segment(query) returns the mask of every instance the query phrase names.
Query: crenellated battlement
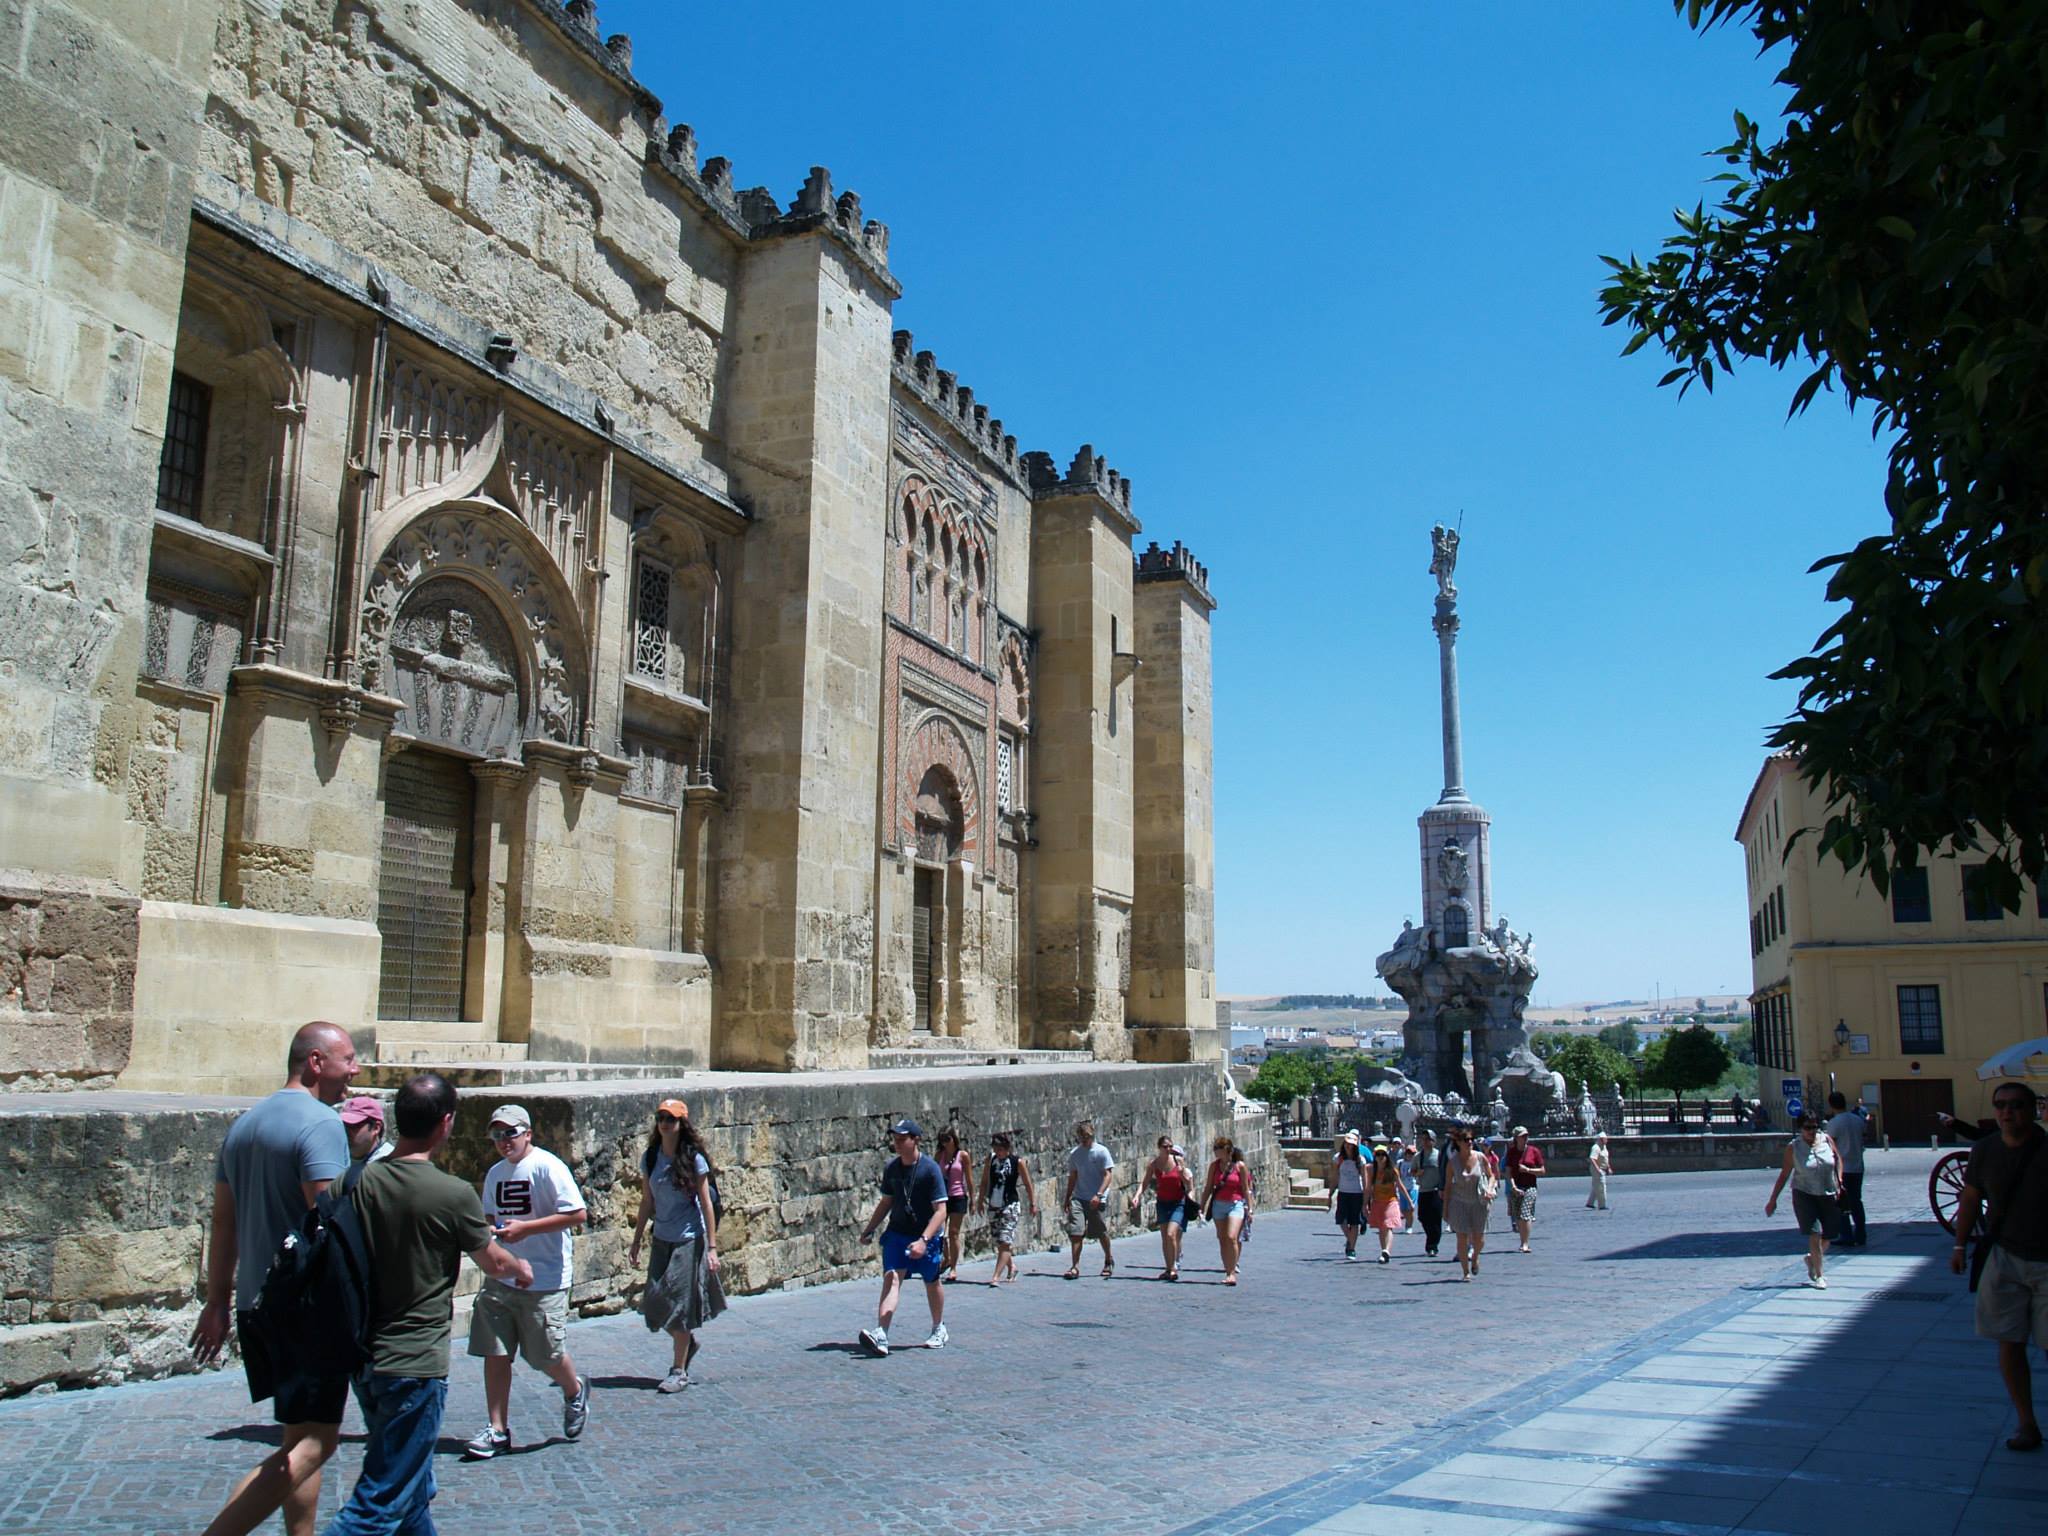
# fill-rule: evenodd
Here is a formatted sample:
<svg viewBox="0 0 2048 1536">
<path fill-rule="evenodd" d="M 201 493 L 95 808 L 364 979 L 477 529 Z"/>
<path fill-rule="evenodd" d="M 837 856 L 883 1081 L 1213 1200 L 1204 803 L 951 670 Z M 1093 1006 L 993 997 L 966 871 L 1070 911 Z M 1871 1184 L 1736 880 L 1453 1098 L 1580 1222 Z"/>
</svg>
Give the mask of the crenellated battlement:
<svg viewBox="0 0 2048 1536">
<path fill-rule="evenodd" d="M 735 192 L 729 159 L 714 156 L 699 165 L 696 138 L 690 125 L 670 127 L 659 98 L 632 74 L 634 47 L 627 33 L 601 37 L 595 0 L 569 0 L 559 7 L 546 0 L 526 0 L 555 24 L 590 61 L 632 91 L 648 129 L 645 161 L 674 177 L 705 213 L 741 239 L 764 239 L 822 228 L 837 238 L 894 292 L 899 289 L 888 271 L 889 230 L 880 220 L 863 220 L 859 196 L 849 191 L 833 197 L 829 170 L 815 165 L 795 199 L 785 208 L 764 187 Z"/>
<path fill-rule="evenodd" d="M 1021 488 L 1027 485 L 1019 458 L 1015 436 L 1004 432 L 1002 419 L 991 417 L 988 406 L 975 402 L 973 389 L 958 383 L 955 373 L 938 368 L 932 351 L 916 351 L 912 331 L 899 329 L 893 333 L 892 366 L 895 377 L 941 416 L 995 466 Z"/>
<path fill-rule="evenodd" d="M 1113 468 L 1086 443 L 1076 453 L 1062 478 L 1049 454 L 1033 451 L 1021 458 L 1033 496 L 1060 496 L 1078 494 L 1095 494 L 1117 506 L 1127 515 L 1131 514 L 1132 481 Z"/>
<path fill-rule="evenodd" d="M 1171 580 L 1184 580 L 1204 597 L 1211 597 L 1207 566 L 1196 560 L 1192 553 L 1177 539 L 1170 549 L 1162 549 L 1155 540 L 1145 550 L 1134 555 L 1134 579 L 1139 583 Z"/>
</svg>

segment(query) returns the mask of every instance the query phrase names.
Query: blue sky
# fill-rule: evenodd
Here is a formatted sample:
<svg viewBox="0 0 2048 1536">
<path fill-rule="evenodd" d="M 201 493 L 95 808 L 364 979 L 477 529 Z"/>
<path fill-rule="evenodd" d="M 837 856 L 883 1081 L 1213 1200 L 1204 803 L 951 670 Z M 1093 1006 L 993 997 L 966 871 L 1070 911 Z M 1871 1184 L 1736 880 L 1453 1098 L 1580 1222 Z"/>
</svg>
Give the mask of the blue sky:
<svg viewBox="0 0 2048 1536">
<path fill-rule="evenodd" d="M 1427 528 L 1463 513 L 1461 660 L 1468 788 L 1493 813 L 1497 907 L 1537 939 L 1539 1003 L 1748 989 L 1747 905 L 1734 825 L 1769 728 L 1794 697 L 1765 674 L 1807 648 L 1829 619 L 1811 561 L 1881 527 L 1881 446 L 1831 398 L 1787 424 L 1791 382 L 1759 368 L 1679 402 L 1654 351 L 1619 361 L 1620 334 L 1597 324 L 1598 256 L 1654 249 L 1676 204 L 1705 196 L 1735 109 L 1774 119 L 1779 98 L 1746 33 L 1690 33 L 1662 0 L 1249 6 L 688 6 L 608 1 L 599 26 L 634 35 L 637 73 L 743 185 L 766 184 L 787 202 L 816 162 L 891 227 L 898 316 L 1021 440 L 1064 461 L 1085 440 L 1132 478 L 1146 538 L 1183 539 L 1209 565 L 1215 595 L 1219 988 L 1225 993 L 1380 990 L 1371 961 L 1419 904 L 1415 817 L 1441 788 Z"/>
</svg>

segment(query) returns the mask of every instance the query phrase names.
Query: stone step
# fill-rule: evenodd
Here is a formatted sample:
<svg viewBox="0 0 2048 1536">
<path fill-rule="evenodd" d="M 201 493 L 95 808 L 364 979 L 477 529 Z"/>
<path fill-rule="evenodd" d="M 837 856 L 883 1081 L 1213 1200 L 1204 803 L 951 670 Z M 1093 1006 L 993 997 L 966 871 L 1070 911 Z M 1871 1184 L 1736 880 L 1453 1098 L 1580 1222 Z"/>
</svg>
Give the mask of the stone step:
<svg viewBox="0 0 2048 1536">
<path fill-rule="evenodd" d="M 1308 1196 L 1291 1193 L 1284 1205 L 1284 1209 L 1293 1210 L 1322 1212 L 1328 1209 L 1327 1196 Z"/>
<path fill-rule="evenodd" d="M 873 1069 L 901 1069 L 922 1070 L 934 1068 L 1088 1063 L 1093 1059 L 1090 1052 L 1083 1050 L 982 1050 L 952 1046 L 912 1046 L 870 1050 L 868 1066 Z"/>
<path fill-rule="evenodd" d="M 375 1064 L 425 1065 L 442 1063 L 473 1064 L 523 1062 L 527 1059 L 528 1045 L 491 1040 L 425 1035 L 388 1036 L 381 1031 L 374 1052 Z"/>
<path fill-rule="evenodd" d="M 496 1062 L 428 1059 L 372 1064 L 360 1069 L 354 1086 L 369 1089 L 395 1089 L 414 1073 L 424 1070 L 436 1071 L 459 1089 L 584 1082 L 680 1081 L 686 1069 L 672 1064 L 645 1064 L 527 1061 L 520 1060 Z"/>
<path fill-rule="evenodd" d="M 423 1020 L 381 1019 L 376 1022 L 375 1031 L 377 1039 L 485 1042 L 496 1042 L 496 1025 L 479 1020 Z"/>
</svg>

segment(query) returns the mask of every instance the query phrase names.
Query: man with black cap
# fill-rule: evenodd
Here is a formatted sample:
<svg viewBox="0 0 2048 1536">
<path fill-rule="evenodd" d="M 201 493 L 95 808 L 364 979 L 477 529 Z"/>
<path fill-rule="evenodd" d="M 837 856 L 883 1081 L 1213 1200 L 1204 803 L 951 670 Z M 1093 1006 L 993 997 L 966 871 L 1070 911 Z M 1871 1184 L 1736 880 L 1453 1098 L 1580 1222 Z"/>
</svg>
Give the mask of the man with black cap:
<svg viewBox="0 0 2048 1536">
<path fill-rule="evenodd" d="M 861 1331 L 860 1342 L 872 1355 L 885 1356 L 889 1353 L 888 1329 L 896 1310 L 904 1275 L 913 1274 L 924 1280 L 933 1327 L 925 1347 L 944 1348 L 949 1336 L 943 1322 L 944 1292 L 939 1280 L 944 1253 L 936 1241 L 947 1215 L 945 1180 L 936 1162 L 921 1152 L 922 1129 L 915 1120 L 904 1118 L 890 1128 L 895 1155 L 884 1168 L 880 1181 L 881 1196 L 860 1237 L 865 1244 L 886 1218 L 888 1225 L 882 1236 L 884 1275 L 876 1328 Z"/>
<path fill-rule="evenodd" d="M 514 1354 L 519 1354 L 558 1385 L 564 1396 L 563 1437 L 572 1441 L 581 1437 L 588 1415 L 589 1384 L 579 1377 L 565 1346 L 574 1230 L 586 1224 L 586 1206 L 571 1172 L 558 1156 L 534 1144 L 530 1114 L 522 1105 L 506 1104 L 492 1112 L 488 1133 L 501 1158 L 485 1174 L 482 1204 L 497 1239 L 510 1254 L 532 1265 L 532 1283 L 519 1288 L 488 1278 L 475 1297 L 467 1353 L 482 1358 L 488 1425 L 465 1445 L 465 1459 L 485 1460 L 510 1450 L 509 1411 Z"/>
</svg>

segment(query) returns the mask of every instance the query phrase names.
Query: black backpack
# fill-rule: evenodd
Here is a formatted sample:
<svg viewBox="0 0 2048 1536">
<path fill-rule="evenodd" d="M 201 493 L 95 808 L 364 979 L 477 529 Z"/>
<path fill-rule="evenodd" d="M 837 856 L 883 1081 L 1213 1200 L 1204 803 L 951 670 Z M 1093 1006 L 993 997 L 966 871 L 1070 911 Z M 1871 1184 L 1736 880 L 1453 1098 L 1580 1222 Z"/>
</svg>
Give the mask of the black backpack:
<svg viewBox="0 0 2048 1536">
<path fill-rule="evenodd" d="M 328 1378 L 352 1375 L 370 1358 L 372 1301 L 369 1253 L 361 1217 L 350 1195 L 363 1170 L 355 1167 L 338 1186 L 325 1190 L 281 1243 L 259 1293 L 251 1320 L 280 1380 L 297 1375 Z"/>
</svg>

